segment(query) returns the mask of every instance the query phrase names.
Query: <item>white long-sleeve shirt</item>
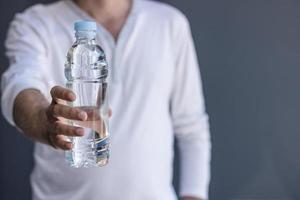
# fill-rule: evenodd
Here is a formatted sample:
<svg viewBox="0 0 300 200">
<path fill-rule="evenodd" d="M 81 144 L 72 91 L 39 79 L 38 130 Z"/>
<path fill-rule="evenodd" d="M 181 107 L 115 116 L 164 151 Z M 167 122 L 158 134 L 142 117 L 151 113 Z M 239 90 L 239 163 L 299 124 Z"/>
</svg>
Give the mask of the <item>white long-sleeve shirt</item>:
<svg viewBox="0 0 300 200">
<path fill-rule="evenodd" d="M 207 198 L 210 170 L 210 143 L 208 119 L 205 109 L 197 60 L 188 22 L 184 15 L 174 8 L 162 3 L 147 1 L 136 1 L 116 43 L 108 31 L 99 24 L 98 41 L 105 51 L 110 69 L 110 81 L 109 102 L 114 114 L 110 120 L 111 146 L 111 155 L 109 164 L 103 168 L 74 169 L 66 165 L 64 151 L 54 149 L 46 145 L 36 143 L 34 153 L 35 165 L 31 177 L 33 199 L 60 200 L 172 200 L 176 199 L 172 185 L 173 147 L 174 135 L 178 138 L 179 149 L 181 162 L 180 171 L 180 196 L 186 195 Z M 65 0 L 47 5 L 36 5 L 17 15 L 11 24 L 6 41 L 7 55 L 10 61 L 10 66 L 2 76 L 2 106 L 3 114 L 10 123 L 14 125 L 12 114 L 14 99 L 19 92 L 28 88 L 34 88 L 39 90 L 50 100 L 49 90 L 55 85 L 65 86 L 64 65 L 67 51 L 74 41 L 73 23 L 77 20 L 93 20 L 90 16 L 83 11 L 71 0 Z"/>
</svg>

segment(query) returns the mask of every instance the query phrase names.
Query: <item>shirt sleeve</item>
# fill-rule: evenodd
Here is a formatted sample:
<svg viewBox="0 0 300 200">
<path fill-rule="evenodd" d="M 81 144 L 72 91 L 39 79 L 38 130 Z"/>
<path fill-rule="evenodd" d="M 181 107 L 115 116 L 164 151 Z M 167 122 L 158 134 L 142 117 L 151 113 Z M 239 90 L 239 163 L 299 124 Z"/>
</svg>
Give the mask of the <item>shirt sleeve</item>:
<svg viewBox="0 0 300 200">
<path fill-rule="evenodd" d="M 178 141 L 180 162 L 180 196 L 189 196 L 198 197 L 202 199 L 208 199 L 208 189 L 210 177 L 210 151 L 211 147 L 209 130 L 208 117 L 206 113 L 199 68 L 196 54 L 190 29 L 189 24 L 186 18 L 184 18 L 181 28 L 178 32 L 176 44 L 176 55 L 177 59 L 174 84 L 174 87 L 171 100 L 171 112 L 175 135 Z"/>
<path fill-rule="evenodd" d="M 15 125 L 13 117 L 13 107 L 15 98 L 22 90 L 31 88 L 39 90 L 42 92 L 46 91 L 45 88 L 45 84 L 46 76 L 44 71 L 46 63 L 46 47 L 43 38 L 43 33 L 42 24 L 38 21 L 36 16 L 27 13 L 25 14 L 17 14 L 10 25 L 5 43 L 6 51 L 6 55 L 9 61 L 9 66 L 2 76 L 1 82 L 2 98 L 1 96 L 2 111 L 4 116 L 11 125 Z"/>
</svg>

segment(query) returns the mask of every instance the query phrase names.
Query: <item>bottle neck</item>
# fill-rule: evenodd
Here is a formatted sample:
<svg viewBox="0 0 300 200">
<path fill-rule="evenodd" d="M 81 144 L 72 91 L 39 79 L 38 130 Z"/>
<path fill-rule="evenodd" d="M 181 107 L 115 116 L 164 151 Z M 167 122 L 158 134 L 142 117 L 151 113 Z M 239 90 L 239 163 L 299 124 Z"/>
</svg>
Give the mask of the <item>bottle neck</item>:
<svg viewBox="0 0 300 200">
<path fill-rule="evenodd" d="M 96 43 L 95 40 L 95 38 L 91 38 L 81 37 L 76 37 L 76 43 L 80 43 L 95 44 Z"/>
<path fill-rule="evenodd" d="M 91 43 L 91 44 L 95 43 L 96 36 L 96 32 L 94 31 L 77 31 L 75 34 L 77 44 L 78 43 Z"/>
</svg>

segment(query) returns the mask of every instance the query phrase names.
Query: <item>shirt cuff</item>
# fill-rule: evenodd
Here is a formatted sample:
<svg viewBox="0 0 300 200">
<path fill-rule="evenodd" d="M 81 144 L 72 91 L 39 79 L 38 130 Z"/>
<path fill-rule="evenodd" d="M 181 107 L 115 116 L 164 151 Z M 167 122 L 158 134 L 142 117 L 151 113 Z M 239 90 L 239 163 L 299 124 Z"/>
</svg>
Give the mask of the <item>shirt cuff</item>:
<svg viewBox="0 0 300 200">
<path fill-rule="evenodd" d="M 210 176 L 210 153 L 211 147 L 210 140 L 208 136 L 208 129 L 205 128 L 204 130 L 197 129 L 203 134 L 190 134 L 191 138 L 186 137 L 178 139 L 180 162 L 180 188 L 179 193 L 180 197 L 186 196 L 197 197 L 204 200 L 208 199 Z"/>
</svg>

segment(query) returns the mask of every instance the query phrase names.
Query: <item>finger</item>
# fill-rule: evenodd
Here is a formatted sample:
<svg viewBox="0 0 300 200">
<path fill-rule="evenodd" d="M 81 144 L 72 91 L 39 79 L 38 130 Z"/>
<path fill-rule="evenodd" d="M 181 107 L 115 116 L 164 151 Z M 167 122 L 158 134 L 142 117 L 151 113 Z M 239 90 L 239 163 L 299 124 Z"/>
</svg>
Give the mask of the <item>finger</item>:
<svg viewBox="0 0 300 200">
<path fill-rule="evenodd" d="M 65 124 L 62 123 L 58 121 L 57 121 L 53 123 L 51 128 L 50 128 L 49 132 L 53 134 L 69 136 L 83 136 L 84 134 L 84 129 L 80 127 L 72 126 Z"/>
<path fill-rule="evenodd" d="M 87 115 L 87 119 L 92 120 L 100 120 L 101 118 L 101 116 L 100 109 L 99 109 L 96 107 L 81 107 Z"/>
<path fill-rule="evenodd" d="M 95 107 L 91 107 L 93 108 L 85 108 L 84 110 L 87 114 L 88 118 L 87 116 L 87 119 L 100 120 L 101 120 L 101 113 L 99 109 L 95 109 Z M 112 116 L 112 111 L 110 107 L 107 112 L 109 118 L 110 117 Z"/>
<path fill-rule="evenodd" d="M 69 119 L 85 121 L 87 118 L 87 113 L 77 108 L 70 107 L 65 105 L 57 104 L 53 105 L 51 106 L 53 106 L 52 110 L 52 114 L 57 117 L 63 117 Z"/>
<path fill-rule="evenodd" d="M 76 97 L 75 93 L 70 90 L 66 88 L 64 88 L 60 86 L 55 86 L 51 89 L 50 93 L 53 99 L 55 100 L 60 99 L 68 101 L 73 101 L 77 98 Z"/>
<path fill-rule="evenodd" d="M 65 141 L 65 137 L 62 135 L 53 135 L 53 144 L 58 148 L 59 148 L 63 150 L 71 150 L 72 148 L 72 143 L 67 141 Z"/>
<path fill-rule="evenodd" d="M 84 113 L 85 111 L 87 115 L 87 119 L 100 120 L 101 120 L 101 114 L 100 109 L 98 109 L 95 107 L 85 107 L 84 109 Z M 108 117 L 111 117 L 112 116 L 112 112 L 111 108 L 109 108 L 107 113 L 108 115 Z"/>
</svg>

